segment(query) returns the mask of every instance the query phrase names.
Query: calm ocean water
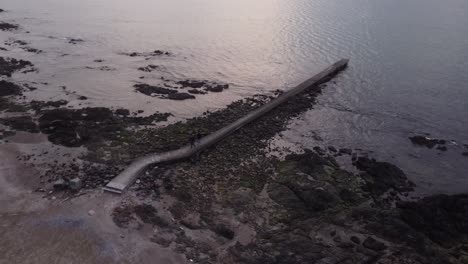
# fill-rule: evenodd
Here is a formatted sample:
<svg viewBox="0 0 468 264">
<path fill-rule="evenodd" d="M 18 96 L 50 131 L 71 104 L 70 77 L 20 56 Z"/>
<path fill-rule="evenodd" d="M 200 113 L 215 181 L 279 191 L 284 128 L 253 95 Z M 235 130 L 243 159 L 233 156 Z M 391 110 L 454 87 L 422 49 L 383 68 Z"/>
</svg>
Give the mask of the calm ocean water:
<svg viewBox="0 0 468 264">
<path fill-rule="evenodd" d="M 351 58 L 350 68 L 325 89 L 316 107 L 291 122 L 290 129 L 284 133 L 284 140 L 307 147 L 333 145 L 338 147 L 359 148 L 373 152 L 372 156 L 397 164 L 416 182 L 421 192 L 468 192 L 468 158 L 462 156 L 463 144 L 468 144 L 468 18 L 468 2 L 464 0 L 437 1 L 433 0 L 384 0 L 380 1 L 360 0 L 347 1 L 331 0 L 174 0 L 81 0 L 1 0 L 0 7 L 9 11 L 0 15 L 0 20 L 20 24 L 22 28 L 19 32 L 0 32 L 0 46 L 10 39 L 26 40 L 30 46 L 45 51 L 40 54 L 27 53 L 18 48 L 0 52 L 0 56 L 28 59 L 36 65 L 40 72 L 13 76 L 19 82 L 37 82 L 37 90 L 26 94 L 29 99 L 68 99 L 75 106 L 82 102 L 70 95 L 64 95 L 61 86 L 89 98 L 85 105 L 101 105 L 151 111 L 171 111 L 178 119 L 197 115 L 207 110 L 218 109 L 235 100 L 254 94 L 290 88 L 339 58 Z M 162 77 L 173 79 L 206 79 L 230 84 L 230 89 L 222 93 L 200 96 L 196 99 L 179 102 L 158 99 L 135 93 L 131 85 L 139 81 L 151 84 Z M 411 145 L 408 136 L 427 133 L 431 136 L 457 142 L 448 146 L 448 151 L 443 153 Z M 143 52 L 158 49 L 173 52 L 173 57 L 158 57 L 148 61 L 143 58 L 118 55 L 122 52 Z M 139 72 L 137 68 L 149 64 L 163 65 L 163 70 L 150 73 Z M 84 39 L 83 43 L 69 44 L 68 38 Z M 108 66 L 111 72 L 85 68 Z"/>
</svg>

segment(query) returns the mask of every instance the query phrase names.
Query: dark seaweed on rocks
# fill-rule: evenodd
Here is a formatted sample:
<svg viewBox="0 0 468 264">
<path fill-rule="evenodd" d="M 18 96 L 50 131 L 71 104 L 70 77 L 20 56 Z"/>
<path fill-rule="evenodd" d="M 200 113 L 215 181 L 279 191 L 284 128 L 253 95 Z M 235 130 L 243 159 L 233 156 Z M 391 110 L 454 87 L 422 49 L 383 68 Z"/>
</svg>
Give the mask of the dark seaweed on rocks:
<svg viewBox="0 0 468 264">
<path fill-rule="evenodd" d="M 150 65 L 143 67 L 139 67 L 138 70 L 141 71 L 147 72 L 151 72 L 157 69 L 159 69 L 159 66 L 150 64 Z"/>
<path fill-rule="evenodd" d="M 173 55 L 169 52 L 160 50 L 154 50 L 156 51 L 148 52 L 137 52 L 123 53 L 121 54 L 126 55 L 132 57 L 145 57 L 160 56 L 164 56 L 162 55 L 168 56 Z"/>
<path fill-rule="evenodd" d="M 164 99 L 179 100 L 193 99 L 196 97 L 192 95 L 187 93 L 181 93 L 176 90 L 172 89 L 164 88 L 156 86 L 152 86 L 147 84 L 136 84 L 133 86 L 137 89 L 136 90 L 144 94 L 149 96 L 153 96 L 153 94 L 155 94 L 159 95 L 159 97 Z"/>
</svg>

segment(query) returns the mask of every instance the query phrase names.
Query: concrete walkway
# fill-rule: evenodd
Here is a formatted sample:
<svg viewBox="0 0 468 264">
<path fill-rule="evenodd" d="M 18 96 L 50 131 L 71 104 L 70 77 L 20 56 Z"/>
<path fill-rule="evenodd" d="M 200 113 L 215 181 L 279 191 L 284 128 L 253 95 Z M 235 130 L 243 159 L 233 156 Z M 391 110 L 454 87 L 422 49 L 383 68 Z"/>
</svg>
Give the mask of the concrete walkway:
<svg viewBox="0 0 468 264">
<path fill-rule="evenodd" d="M 196 153 L 213 145 L 247 124 L 255 120 L 299 93 L 310 87 L 312 87 L 327 81 L 338 73 L 346 68 L 349 60 L 343 59 L 338 61 L 306 81 L 300 84 L 296 87 L 284 93 L 270 102 L 262 106 L 227 126 L 211 134 L 200 139 L 194 147 L 187 145 L 179 149 L 163 153 L 158 153 L 147 155 L 136 160 L 127 168 L 104 187 L 104 190 L 121 194 L 127 187 L 133 183 L 136 179 L 149 165 L 159 163 L 174 161 L 188 158 Z"/>
</svg>

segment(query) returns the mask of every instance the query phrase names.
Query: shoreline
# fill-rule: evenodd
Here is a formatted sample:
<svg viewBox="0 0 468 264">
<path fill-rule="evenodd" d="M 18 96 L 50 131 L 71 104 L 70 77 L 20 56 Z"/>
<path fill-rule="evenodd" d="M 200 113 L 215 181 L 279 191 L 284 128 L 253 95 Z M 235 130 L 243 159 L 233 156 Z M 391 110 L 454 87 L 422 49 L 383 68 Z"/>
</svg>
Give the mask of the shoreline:
<svg viewBox="0 0 468 264">
<path fill-rule="evenodd" d="M 150 257 L 165 252 L 169 263 L 445 263 L 463 263 L 468 261 L 468 254 L 463 246 L 468 234 L 464 221 L 468 213 L 466 195 L 436 195 L 416 200 L 407 199 L 414 186 L 400 169 L 389 163 L 378 161 L 349 149 L 327 148 L 301 149 L 302 154 L 293 154 L 289 151 L 272 147 L 270 140 L 286 129 L 289 120 L 312 108 L 325 83 L 317 90 L 307 91 L 236 133 L 221 143 L 202 152 L 197 159 L 154 167 L 141 177 L 125 197 L 119 198 L 101 193 L 100 188 L 137 156 L 174 149 L 187 143 L 187 139 L 196 131 L 208 134 L 268 102 L 273 96 L 258 95 L 234 102 L 223 109 L 183 121 L 157 127 L 158 123 L 166 121 L 171 113 L 160 113 L 147 117 L 141 117 L 126 110 L 92 107 L 77 109 L 64 108 L 65 101 L 25 103 L 20 100 L 21 89 L 9 75 L 36 69 L 27 61 L 2 58 L 0 68 L 2 77 L 0 103 L 2 114 L 10 112 L 7 117 L 1 116 L 1 154 L 6 156 L 4 146 L 16 146 L 9 143 L 12 132 L 43 133 L 49 139 L 40 153 L 17 153 L 19 161 L 14 163 L 17 168 L 33 168 L 23 181 L 39 181 L 34 187 L 15 182 L 20 201 L 47 224 L 46 230 L 68 238 L 62 249 L 73 250 L 73 238 L 81 242 L 89 230 L 83 230 L 81 223 L 88 225 L 95 240 L 82 252 L 68 257 L 84 256 L 90 252 L 96 257 L 82 260 L 86 263 L 96 263 L 103 260 L 126 263 L 138 260 L 148 263 L 152 258 L 140 259 L 134 251 L 127 256 L 117 252 L 136 243 L 143 246 L 135 252 L 147 252 Z M 3 249 L 12 253 L 17 249 L 20 230 L 10 223 L 16 221 L 28 228 L 34 227 L 29 216 L 14 208 L 0 208 L 0 218 L 9 224 L 3 227 L 11 244 Z M 78 191 L 53 189 L 56 180 L 80 178 L 84 187 Z M 53 239 L 53 244 L 39 244 L 47 236 L 38 232 L 28 247 L 28 251 L 39 252 L 60 244 L 60 240 Z M 350 158 L 357 168 L 357 173 L 346 171 L 334 159 L 341 156 Z M 203 92 L 226 89 L 213 83 L 208 90 L 203 84 L 188 82 L 188 86 L 204 87 Z M 1 178 L 8 183 L 11 179 L 9 164 L 3 164 Z M 442 149 L 442 141 L 419 138 L 415 140 Z M 115 248 L 102 257 L 106 247 L 101 245 L 103 238 Z M 73 224 L 54 225 L 63 216 Z M 273 150 L 282 153 L 283 158 L 268 155 Z M 10 192 L 5 192 L 4 202 L 14 197 Z M 169 90 L 155 89 L 160 92 L 172 94 Z M 99 228 L 104 225 L 110 226 L 103 231 Z"/>
</svg>

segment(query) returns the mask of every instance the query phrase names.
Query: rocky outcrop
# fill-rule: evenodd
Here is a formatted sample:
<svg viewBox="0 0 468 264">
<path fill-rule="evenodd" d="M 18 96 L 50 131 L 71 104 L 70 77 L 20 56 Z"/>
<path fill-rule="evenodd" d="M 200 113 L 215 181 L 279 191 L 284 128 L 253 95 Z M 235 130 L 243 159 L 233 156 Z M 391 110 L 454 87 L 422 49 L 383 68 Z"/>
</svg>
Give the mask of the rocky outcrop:
<svg viewBox="0 0 468 264">
<path fill-rule="evenodd" d="M 362 171 L 361 176 L 367 183 L 366 189 L 374 195 L 378 196 L 382 194 L 391 189 L 396 190 L 400 192 L 407 192 L 413 190 L 414 184 L 406 178 L 407 177 L 403 171 L 394 165 L 386 162 L 379 162 L 373 159 L 370 159 L 366 157 L 359 157 L 354 164 L 358 169 Z"/>
</svg>

